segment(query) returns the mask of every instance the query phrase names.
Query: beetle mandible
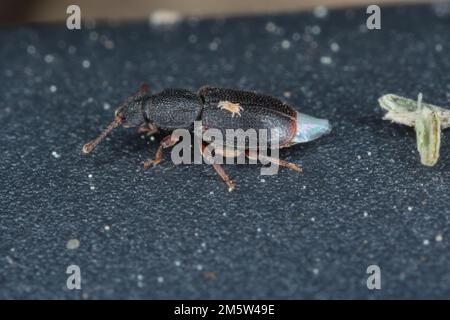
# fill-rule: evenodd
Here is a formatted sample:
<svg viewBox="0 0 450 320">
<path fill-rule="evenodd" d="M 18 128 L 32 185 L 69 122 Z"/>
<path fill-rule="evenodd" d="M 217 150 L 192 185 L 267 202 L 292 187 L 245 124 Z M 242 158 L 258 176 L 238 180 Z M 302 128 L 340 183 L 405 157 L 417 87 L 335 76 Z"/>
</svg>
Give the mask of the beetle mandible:
<svg viewBox="0 0 450 320">
<path fill-rule="evenodd" d="M 139 127 L 139 132 L 152 134 L 160 131 L 168 134 L 161 141 L 154 159 L 145 161 L 143 166 L 147 168 L 157 164 L 162 160 L 163 149 L 174 146 L 180 139 L 170 133 L 177 129 L 193 130 L 194 122 L 201 120 L 204 128 L 214 128 L 223 131 L 227 129 L 256 129 L 277 130 L 279 134 L 279 148 L 288 147 L 298 143 L 309 142 L 331 131 L 331 127 L 328 120 L 315 118 L 298 112 L 293 108 L 280 100 L 270 96 L 247 91 L 206 86 L 200 88 L 196 93 L 188 90 L 180 89 L 167 89 L 152 95 L 148 95 L 148 85 L 143 85 L 137 93 L 129 98 L 115 110 L 115 120 L 95 139 L 83 146 L 82 153 L 88 154 L 115 128 L 121 125 L 125 127 Z M 231 192 L 236 186 L 218 163 L 211 163 Z M 295 164 L 275 158 L 264 156 L 266 161 L 300 172 L 301 168 Z M 246 149 L 245 156 L 251 159 L 258 159 L 258 151 Z M 206 140 L 201 143 L 201 153 L 205 157 Z M 227 150 L 226 144 L 223 156 L 229 156 Z"/>
</svg>

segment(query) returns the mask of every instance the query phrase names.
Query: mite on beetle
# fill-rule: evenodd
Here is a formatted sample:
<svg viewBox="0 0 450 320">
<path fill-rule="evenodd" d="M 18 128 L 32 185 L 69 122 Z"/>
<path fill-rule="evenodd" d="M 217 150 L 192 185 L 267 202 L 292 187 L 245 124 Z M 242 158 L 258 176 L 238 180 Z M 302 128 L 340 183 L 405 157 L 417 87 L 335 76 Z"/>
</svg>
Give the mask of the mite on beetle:
<svg viewBox="0 0 450 320">
<path fill-rule="evenodd" d="M 195 121 L 201 120 L 204 128 L 214 128 L 223 132 L 227 129 L 233 129 L 276 130 L 279 138 L 278 148 L 288 147 L 298 143 L 309 142 L 331 131 L 331 127 L 328 120 L 315 118 L 298 112 L 293 108 L 274 97 L 246 91 L 205 86 L 199 89 L 196 93 L 182 89 L 166 89 L 154 95 L 147 95 L 148 85 L 143 85 L 140 90 L 121 105 L 115 112 L 115 119 L 97 138 L 83 146 L 82 153 L 88 154 L 115 128 L 122 124 L 125 127 L 139 127 L 139 132 L 155 133 L 161 131 L 168 134 L 161 140 L 155 159 L 143 162 L 145 168 L 158 164 L 162 160 L 163 149 L 174 146 L 180 139 L 170 133 L 177 129 L 186 129 L 192 132 Z M 235 185 L 218 163 L 211 164 L 228 187 L 229 191 L 234 190 Z M 301 172 L 299 165 L 264 155 L 266 161 Z M 251 159 L 258 159 L 258 150 L 245 149 L 245 155 Z M 236 151 L 227 149 L 235 147 L 225 145 L 224 156 L 236 156 Z M 202 155 L 206 157 L 205 150 L 208 141 L 203 141 L 200 148 Z"/>
</svg>

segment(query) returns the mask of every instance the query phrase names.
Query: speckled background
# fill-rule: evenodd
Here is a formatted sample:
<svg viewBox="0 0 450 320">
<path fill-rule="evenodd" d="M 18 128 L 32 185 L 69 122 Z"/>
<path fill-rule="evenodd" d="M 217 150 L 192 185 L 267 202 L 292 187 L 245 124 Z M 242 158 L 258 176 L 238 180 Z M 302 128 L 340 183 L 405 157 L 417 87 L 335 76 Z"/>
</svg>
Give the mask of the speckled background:
<svg viewBox="0 0 450 320">
<path fill-rule="evenodd" d="M 450 198 L 449 177 L 450 149 L 448 133 L 444 133 L 440 161 L 434 168 L 421 167 L 416 149 L 414 130 L 382 121 L 382 113 L 377 104 L 378 96 L 390 92 L 412 97 L 423 91 L 426 102 L 450 106 L 450 12 L 430 6 L 382 8 L 382 30 L 368 31 L 365 27 L 365 8 L 330 12 L 322 19 L 311 13 L 202 21 L 190 20 L 170 27 L 156 28 L 144 23 L 84 27 L 82 31 L 69 31 L 62 25 L 0 28 L 0 154 L 0 298 L 446 298 L 450 297 Z M 274 176 L 260 176 L 260 166 L 229 165 L 224 168 L 237 183 L 237 191 L 230 194 L 209 165 L 173 166 L 168 152 L 159 166 L 144 172 L 141 163 L 155 153 L 158 140 L 142 139 L 136 131 L 119 129 L 90 156 L 81 156 L 81 145 L 94 137 L 112 118 L 113 108 L 145 81 L 156 91 L 169 86 L 196 89 L 205 84 L 254 90 L 283 98 L 302 112 L 329 119 L 334 127 L 331 134 L 311 143 L 283 150 L 280 157 L 304 166 L 304 175 L 285 170 Z M 366 267 L 378 263 L 382 273 L 382 290 L 372 291 L 366 288 Z M 73 263 L 81 267 L 82 290 L 66 290 L 66 267 Z M 77 249 L 67 249 L 71 238 L 80 241 Z"/>
</svg>

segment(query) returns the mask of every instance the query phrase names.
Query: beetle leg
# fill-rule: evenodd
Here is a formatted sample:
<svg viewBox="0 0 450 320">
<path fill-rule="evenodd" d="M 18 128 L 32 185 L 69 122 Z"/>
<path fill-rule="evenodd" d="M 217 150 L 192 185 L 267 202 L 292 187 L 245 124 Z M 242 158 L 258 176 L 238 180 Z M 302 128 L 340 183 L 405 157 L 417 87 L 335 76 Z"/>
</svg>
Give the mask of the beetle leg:
<svg viewBox="0 0 450 320">
<path fill-rule="evenodd" d="M 163 154 L 163 149 L 166 148 L 172 147 L 174 145 L 178 142 L 180 137 L 172 134 L 162 139 L 156 153 L 155 159 L 148 160 L 144 161 L 144 168 L 146 169 L 151 167 L 151 166 L 159 164 L 161 162 Z"/>
<path fill-rule="evenodd" d="M 279 165 L 277 166 L 285 167 L 298 172 L 302 173 L 303 171 L 301 167 L 294 163 L 289 162 L 279 159 L 259 154 L 258 153 L 254 151 L 246 150 L 246 156 L 250 159 L 256 160 L 261 159 L 263 159 L 267 161 Z"/>
<path fill-rule="evenodd" d="M 154 134 L 158 132 L 158 128 L 153 124 L 149 123 L 149 124 L 142 126 L 138 128 L 138 133 L 143 134 L 153 135 Z"/>
<path fill-rule="evenodd" d="M 233 191 L 235 188 L 235 184 L 229 177 L 224 170 L 220 164 L 214 163 L 210 156 L 204 152 L 206 145 L 205 143 L 202 143 L 200 147 L 202 155 L 206 158 L 207 158 L 210 163 L 212 163 L 212 165 L 215 170 L 219 175 L 227 186 L 229 192 Z"/>
</svg>

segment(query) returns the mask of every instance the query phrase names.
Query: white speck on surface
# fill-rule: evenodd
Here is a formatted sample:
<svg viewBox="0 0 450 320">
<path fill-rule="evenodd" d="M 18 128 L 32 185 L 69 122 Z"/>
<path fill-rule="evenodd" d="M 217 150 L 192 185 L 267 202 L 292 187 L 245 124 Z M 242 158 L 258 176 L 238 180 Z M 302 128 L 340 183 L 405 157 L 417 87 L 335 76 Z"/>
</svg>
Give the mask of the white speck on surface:
<svg viewBox="0 0 450 320">
<path fill-rule="evenodd" d="M 155 137 L 153 136 L 151 136 L 150 139 L 153 143 L 155 141 Z"/>
<path fill-rule="evenodd" d="M 314 275 L 318 275 L 319 273 L 319 269 L 315 268 L 311 271 L 313 271 Z"/>
<path fill-rule="evenodd" d="M 90 64 L 91 65 L 89 60 L 83 60 L 82 63 L 83 68 L 87 69 L 90 68 Z"/>
<path fill-rule="evenodd" d="M 363 214 L 364 217 L 368 217 L 368 212 L 366 211 L 364 211 Z"/>
<path fill-rule="evenodd" d="M 208 45 L 209 49 L 209 50 L 214 51 L 216 51 L 218 48 L 218 43 L 214 41 L 212 42 Z"/>
<path fill-rule="evenodd" d="M 367 151 L 367 155 L 370 156 L 373 154 L 369 151 L 368 153 Z"/>
<path fill-rule="evenodd" d="M 430 244 L 429 240 L 428 239 L 424 239 L 426 240 L 423 240 L 423 245 L 425 245 L 426 246 Z"/>
<path fill-rule="evenodd" d="M 68 49 L 69 54 L 73 54 L 72 55 L 76 53 L 77 49 L 75 46 L 69 46 Z"/>
<path fill-rule="evenodd" d="M 27 53 L 31 55 L 32 55 L 36 53 L 36 49 L 33 45 L 29 45 L 28 47 L 27 45 Z"/>
<path fill-rule="evenodd" d="M 361 160 L 361 156 L 359 155 L 357 155 L 357 159 L 360 160 Z"/>
<path fill-rule="evenodd" d="M 407 210 L 411 212 L 413 209 L 413 207 L 412 206 L 408 206 L 407 209 Z"/>
<path fill-rule="evenodd" d="M 323 56 L 320 58 L 320 62 L 325 65 L 330 65 L 332 62 L 332 58 L 328 56 Z"/>
<path fill-rule="evenodd" d="M 142 274 L 138 274 L 137 277 L 138 283 L 137 281 L 137 286 L 141 288 L 144 286 L 144 281 L 143 283 L 144 276 Z"/>
<path fill-rule="evenodd" d="M 289 91 L 285 91 L 283 94 L 284 97 L 289 98 L 291 97 L 291 92 Z"/>
<path fill-rule="evenodd" d="M 91 185 L 90 188 L 90 190 L 95 190 L 95 186 Z"/>
<path fill-rule="evenodd" d="M 158 276 L 160 277 L 157 277 L 157 282 L 161 284 L 162 283 L 164 282 L 164 278 L 162 276 Z"/>
<path fill-rule="evenodd" d="M 214 191 L 210 191 L 210 193 L 208 194 L 213 195 L 214 193 Z"/>
<path fill-rule="evenodd" d="M 57 43 L 58 48 L 63 49 L 67 46 L 66 45 L 65 41 L 61 40 Z"/>
<path fill-rule="evenodd" d="M 442 242 L 443 240 L 443 235 L 440 233 L 435 236 L 435 241 L 438 242 Z"/>
<path fill-rule="evenodd" d="M 32 76 L 33 74 L 33 70 L 29 67 L 25 67 L 24 69 L 24 73 L 28 76 Z"/>
<path fill-rule="evenodd" d="M 261 178 L 260 181 L 261 183 L 265 183 L 267 181 L 263 178 Z"/>
<path fill-rule="evenodd" d="M 90 179 L 94 176 L 92 174 L 88 174 L 88 178 Z"/>
<path fill-rule="evenodd" d="M 272 33 L 276 32 L 278 28 L 275 23 L 271 22 L 268 22 L 265 27 L 266 31 Z"/>
<path fill-rule="evenodd" d="M 115 45 L 115 44 L 112 40 L 108 39 L 105 39 L 103 42 L 103 46 L 107 49 L 111 50 L 114 49 Z"/>
<path fill-rule="evenodd" d="M 181 262 L 177 260 L 174 262 L 174 265 L 178 267 L 181 265 Z"/>
<path fill-rule="evenodd" d="M 55 85 L 51 85 L 49 89 L 51 91 L 49 92 L 55 93 L 57 91 L 57 87 Z"/>
<path fill-rule="evenodd" d="M 52 63 L 54 60 L 54 56 L 50 54 L 46 54 L 48 55 L 45 55 L 44 60 L 46 63 Z"/>
<path fill-rule="evenodd" d="M 257 228 L 257 232 L 261 232 L 263 230 L 261 228 Z"/>
<path fill-rule="evenodd" d="M 80 245 L 80 241 L 77 239 L 71 239 L 67 242 L 66 247 L 66 248 L 70 250 L 74 250 L 78 248 Z"/>
<path fill-rule="evenodd" d="M 52 151 L 52 156 L 57 159 L 58 159 L 62 156 L 60 154 L 55 151 Z"/>
<path fill-rule="evenodd" d="M 340 49 L 340 47 L 338 43 L 332 42 L 334 43 L 331 43 L 330 47 L 333 52 L 338 52 Z"/>
<path fill-rule="evenodd" d="M 111 106 L 109 103 L 105 102 L 103 105 L 103 109 L 106 110 L 110 110 Z"/>
<path fill-rule="evenodd" d="M 314 217 L 313 216 L 310 220 L 313 222 L 315 222 L 316 221 Z"/>
<path fill-rule="evenodd" d="M 91 41 L 97 41 L 99 37 L 99 35 L 96 31 L 92 31 L 89 33 L 89 37 Z"/>
<path fill-rule="evenodd" d="M 162 9 L 158 9 L 160 10 L 156 10 L 150 14 L 149 19 L 149 23 L 150 25 L 155 27 L 166 26 L 171 26 L 180 22 L 183 18 L 180 12 L 179 12 L 172 10 Z"/>
<path fill-rule="evenodd" d="M 321 33 L 321 29 L 320 26 L 316 25 L 315 25 L 311 27 L 311 33 L 314 35 L 319 35 Z"/>
<path fill-rule="evenodd" d="M 324 18 L 328 15 L 328 11 L 327 7 L 323 6 L 318 6 L 314 8 L 313 13 L 316 18 Z"/>
<path fill-rule="evenodd" d="M 200 264 L 199 263 L 196 267 L 196 268 L 198 271 L 202 271 L 203 270 L 203 266 Z"/>
<path fill-rule="evenodd" d="M 297 32 L 292 35 L 292 40 L 297 41 L 298 41 L 302 38 L 301 37 L 300 33 Z"/>
<path fill-rule="evenodd" d="M 436 44 L 435 49 L 437 52 L 442 52 L 443 48 L 442 44 Z"/>
<path fill-rule="evenodd" d="M 7 256 L 5 258 L 10 265 L 13 265 L 14 263 L 14 262 L 11 257 Z"/>
<path fill-rule="evenodd" d="M 281 47 L 284 49 L 289 49 L 291 46 L 291 44 L 289 40 L 283 40 L 281 43 Z"/>
<path fill-rule="evenodd" d="M 196 43 L 197 43 L 198 39 L 198 37 L 196 35 L 192 34 L 190 35 L 189 35 L 188 39 L 189 43 L 193 44 Z"/>
<path fill-rule="evenodd" d="M 104 228 L 105 231 L 109 231 L 110 230 L 110 226 L 109 225 L 105 225 Z"/>
</svg>

